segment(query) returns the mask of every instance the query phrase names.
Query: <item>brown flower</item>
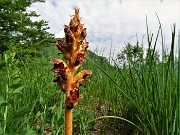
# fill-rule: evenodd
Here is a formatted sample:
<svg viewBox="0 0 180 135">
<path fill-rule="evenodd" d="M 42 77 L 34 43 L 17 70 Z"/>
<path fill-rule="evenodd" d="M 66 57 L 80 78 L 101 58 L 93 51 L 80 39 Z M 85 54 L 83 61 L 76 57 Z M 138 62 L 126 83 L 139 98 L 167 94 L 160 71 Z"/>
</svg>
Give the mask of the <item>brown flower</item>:
<svg viewBox="0 0 180 135">
<path fill-rule="evenodd" d="M 79 14 L 79 10 L 77 7 L 75 10 L 75 14 L 68 25 L 64 25 L 65 38 L 57 41 L 56 47 L 61 51 L 67 61 L 68 65 L 63 61 L 59 59 L 53 59 L 53 61 L 54 65 L 53 70 L 56 74 L 56 79 L 52 82 L 56 82 L 60 87 L 66 94 L 66 107 L 70 109 L 74 108 L 73 107 L 81 97 L 79 93 L 80 91 L 79 85 L 80 87 L 84 82 L 88 82 L 87 76 L 91 75 L 93 71 L 89 70 L 85 70 L 78 73 L 74 76 L 75 73 L 82 64 L 87 54 L 88 43 L 85 38 L 86 38 L 87 32 L 85 27 L 84 29 L 84 24 L 81 24 L 81 20 Z"/>
</svg>

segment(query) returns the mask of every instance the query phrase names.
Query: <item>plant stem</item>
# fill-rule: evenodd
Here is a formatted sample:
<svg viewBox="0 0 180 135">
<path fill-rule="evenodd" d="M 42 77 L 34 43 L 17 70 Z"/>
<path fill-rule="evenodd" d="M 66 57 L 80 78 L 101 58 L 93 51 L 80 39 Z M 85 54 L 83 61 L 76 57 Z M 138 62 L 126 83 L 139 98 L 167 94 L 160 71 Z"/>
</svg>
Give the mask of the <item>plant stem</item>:
<svg viewBox="0 0 180 135">
<path fill-rule="evenodd" d="M 3 132 L 5 135 L 6 129 L 6 125 L 7 121 L 6 123 L 7 119 L 8 106 L 6 104 L 4 111 L 4 123 Z M 8 84 L 6 84 L 6 94 L 5 99 L 6 97 L 5 101 L 7 104 L 8 96 Z"/>
<path fill-rule="evenodd" d="M 72 61 L 70 61 L 69 64 L 70 72 L 69 77 L 67 81 L 67 88 L 66 97 L 66 101 L 65 116 L 65 135 L 72 135 L 72 109 L 70 109 L 69 110 L 68 105 L 71 104 L 71 101 L 69 100 L 70 94 L 71 89 L 72 91 L 72 86 L 74 71 L 73 67 L 70 65 L 72 65 Z"/>
<path fill-rule="evenodd" d="M 72 135 L 72 109 L 67 109 L 66 107 L 65 112 L 65 135 Z"/>
<path fill-rule="evenodd" d="M 9 65 L 6 60 L 6 64 L 7 68 L 6 66 L 7 70 L 7 82 L 6 87 L 6 91 L 5 95 L 6 93 L 5 98 L 5 102 L 8 103 L 8 99 L 9 87 L 10 76 L 8 75 L 10 75 L 9 70 Z M 4 110 L 4 120 L 3 133 L 5 134 L 6 133 L 7 119 L 8 107 L 9 106 L 5 105 Z"/>
</svg>

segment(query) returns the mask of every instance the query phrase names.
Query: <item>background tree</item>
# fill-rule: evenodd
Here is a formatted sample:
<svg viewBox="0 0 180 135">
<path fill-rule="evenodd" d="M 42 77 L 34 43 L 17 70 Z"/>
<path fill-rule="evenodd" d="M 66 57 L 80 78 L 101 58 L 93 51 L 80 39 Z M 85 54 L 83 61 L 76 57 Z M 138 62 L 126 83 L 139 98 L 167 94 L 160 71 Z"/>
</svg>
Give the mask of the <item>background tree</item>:
<svg viewBox="0 0 180 135">
<path fill-rule="evenodd" d="M 126 45 L 117 56 L 119 63 L 122 67 L 122 65 L 127 66 L 132 65 L 136 67 L 137 67 L 142 64 L 143 60 L 146 64 L 149 64 L 151 62 L 160 62 L 159 57 L 159 55 L 157 51 L 152 48 L 148 48 L 145 52 L 146 52 L 145 58 L 143 58 L 144 56 L 144 51 L 142 45 L 139 44 L 139 42 L 137 42 L 136 45 L 131 45 L 133 44 L 127 43 Z"/>
<path fill-rule="evenodd" d="M 29 18 L 33 17 L 37 17 L 40 15 L 37 15 L 35 11 L 27 11 L 27 7 L 29 7 L 32 3 L 39 2 L 44 2 L 41 0 L 33 0 L 35 1 L 29 0 L 0 0 L 0 49 L 0 53 L 3 54 L 4 52 L 9 50 L 17 52 L 17 54 L 22 55 L 26 54 L 35 55 L 40 53 L 40 50 L 41 46 L 47 45 L 51 43 L 53 39 L 53 35 L 45 30 L 49 29 L 47 22 L 43 20 L 37 21 L 33 21 Z"/>
<path fill-rule="evenodd" d="M 137 64 L 135 65 L 140 64 L 141 60 L 142 62 L 143 56 L 143 47 L 139 45 L 138 41 L 135 46 L 134 44 L 134 46 L 129 43 L 125 44 L 127 45 L 122 49 L 120 53 L 118 53 L 117 57 L 120 64 L 121 65 L 126 65 L 126 66 L 130 64 L 132 65 Z"/>
</svg>

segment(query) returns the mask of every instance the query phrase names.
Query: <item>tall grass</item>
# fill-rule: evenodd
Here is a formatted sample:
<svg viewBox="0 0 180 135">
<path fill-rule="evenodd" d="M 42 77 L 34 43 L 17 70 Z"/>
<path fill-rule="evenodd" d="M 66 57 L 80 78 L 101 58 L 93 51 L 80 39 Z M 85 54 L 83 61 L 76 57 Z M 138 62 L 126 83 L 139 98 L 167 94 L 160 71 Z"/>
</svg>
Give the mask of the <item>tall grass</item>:
<svg viewBox="0 0 180 135">
<path fill-rule="evenodd" d="M 142 61 L 142 65 L 138 68 L 142 71 L 137 71 L 134 65 L 130 66 L 129 70 L 130 76 L 123 79 L 127 81 L 128 87 L 125 88 L 125 91 L 129 91 L 129 95 L 135 102 L 138 112 L 134 114 L 140 122 L 144 130 L 144 133 L 149 134 L 161 135 L 170 134 L 174 135 L 175 134 L 179 134 L 177 122 L 178 121 L 177 116 L 177 111 L 179 104 L 178 102 L 179 98 L 179 92 L 178 73 L 175 67 L 179 67 L 179 63 L 175 61 L 174 51 L 175 41 L 175 27 L 173 24 L 172 35 L 171 48 L 169 56 L 165 59 L 166 54 L 163 52 L 161 63 L 157 63 L 154 58 L 154 54 L 156 46 L 157 41 L 159 37 L 159 32 L 162 31 L 161 25 L 160 25 L 157 36 L 156 35 L 154 45 L 152 42 L 152 36 L 149 32 L 148 27 L 147 28 L 148 38 L 148 42 L 149 46 L 148 53 L 146 57 L 146 61 Z M 161 33 L 162 45 L 162 50 L 164 50 L 163 36 Z M 153 48 L 153 52 L 150 52 L 150 48 L 154 47 Z M 136 93 L 138 94 L 133 94 L 132 91 Z"/>
<path fill-rule="evenodd" d="M 159 29 L 155 38 L 149 31 L 148 24 L 147 27 L 148 51 L 146 58 L 142 60 L 140 65 L 132 65 L 131 63 L 126 67 L 121 68 L 120 69 L 118 65 L 117 68 L 111 67 L 111 69 L 104 69 L 97 63 L 93 59 L 89 59 L 91 63 L 107 76 L 98 80 L 103 80 L 103 86 L 101 86 L 102 96 L 98 90 L 96 94 L 100 96 L 105 98 L 101 104 L 106 106 L 106 115 L 117 115 L 122 117 L 116 119 L 116 125 L 119 119 L 125 118 L 123 121 L 131 120 L 130 125 L 125 123 L 117 125 L 132 126 L 134 124 L 140 128 L 136 130 L 135 125 L 133 130 L 140 133 L 144 134 L 157 135 L 176 135 L 180 134 L 179 127 L 179 105 L 180 107 L 179 100 L 180 92 L 179 85 L 179 72 L 180 63 L 179 57 L 174 56 L 175 36 L 175 24 L 172 28 L 171 41 L 171 48 L 169 53 L 164 51 L 166 50 L 164 40 L 163 34 L 160 21 L 159 22 Z M 162 50 L 162 58 L 160 62 L 156 60 L 155 55 L 155 51 L 157 44 L 158 40 L 161 40 Z M 133 128 L 125 127 L 130 130 Z M 114 112 L 108 113 L 110 110 Z M 112 116 L 107 116 L 108 119 Z M 102 85 L 98 83 L 98 86 Z M 103 118 L 107 118 L 104 115 Z M 130 135 L 130 132 L 126 133 Z M 118 133 L 121 131 L 120 129 Z"/>
<path fill-rule="evenodd" d="M 109 93 L 111 102 L 117 102 L 119 103 L 116 108 L 121 105 L 125 105 L 125 109 L 121 108 L 119 109 L 125 112 L 122 112 L 122 116 L 134 123 L 138 126 L 143 130 L 143 134 L 158 135 L 169 135 L 167 134 L 177 135 L 180 133 L 178 123 L 179 119 L 178 117 L 179 99 L 179 72 L 176 68 L 180 66 L 179 61 L 175 61 L 174 51 L 175 41 L 175 25 L 173 25 L 172 30 L 171 50 L 167 58 L 167 55 L 165 51 L 162 52 L 162 59 L 160 63 L 156 61 L 155 57 L 154 57 L 157 41 L 160 38 L 162 41 L 162 50 L 165 50 L 164 45 L 164 38 L 162 34 L 161 23 L 153 44 L 153 35 L 149 33 L 148 25 L 147 27 L 148 45 L 149 46 L 148 51 L 146 58 L 141 60 L 141 65 L 139 65 L 138 70 L 136 65 L 130 65 L 119 70 L 120 77 L 122 82 L 118 84 L 118 82 L 113 79 L 111 74 L 107 75 L 118 87 L 114 92 L 117 98 L 119 94 L 118 90 L 123 92 L 120 97 L 126 96 L 118 102 L 110 92 Z M 128 101 L 124 104 L 122 101 Z M 153 51 L 150 49 L 153 48 Z M 127 114 L 124 113 L 127 112 Z"/>
<path fill-rule="evenodd" d="M 178 32 L 178 82 L 176 83 L 180 84 L 180 29 Z M 177 120 L 178 124 L 177 125 L 177 130 L 178 128 L 177 132 L 180 133 L 180 99 L 178 99 L 177 103 L 178 101 L 178 105 L 179 107 L 177 109 Z M 177 89 L 178 93 L 176 94 L 180 95 L 180 86 L 179 84 Z"/>
</svg>

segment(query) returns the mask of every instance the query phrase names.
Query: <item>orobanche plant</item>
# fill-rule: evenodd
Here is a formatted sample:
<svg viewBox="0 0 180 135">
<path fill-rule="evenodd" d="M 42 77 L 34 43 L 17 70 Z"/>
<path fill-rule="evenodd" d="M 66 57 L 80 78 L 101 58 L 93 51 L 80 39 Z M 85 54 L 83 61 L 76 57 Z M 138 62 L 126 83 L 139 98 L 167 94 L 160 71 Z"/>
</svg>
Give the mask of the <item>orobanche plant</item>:
<svg viewBox="0 0 180 135">
<path fill-rule="evenodd" d="M 82 23 L 81 25 L 81 22 L 79 14 L 79 9 L 75 7 L 75 14 L 71 20 L 70 21 L 69 25 L 64 25 L 65 38 L 61 40 L 58 40 L 57 43 L 56 47 L 61 51 L 67 61 L 65 62 L 62 60 L 57 58 L 53 59 L 53 61 L 54 65 L 53 70 L 56 74 L 56 79 L 53 81 L 55 82 L 59 85 L 61 90 L 65 93 L 66 96 L 65 101 L 65 134 L 68 135 L 72 135 L 72 113 L 73 107 L 77 104 L 78 100 L 82 97 L 80 94 L 80 86 L 81 86 L 83 82 L 87 82 L 90 80 L 86 78 L 87 76 L 92 74 L 92 70 L 84 70 L 78 73 L 75 73 L 82 64 L 87 54 L 88 43 L 85 38 L 87 34 L 86 29 Z"/>
</svg>

